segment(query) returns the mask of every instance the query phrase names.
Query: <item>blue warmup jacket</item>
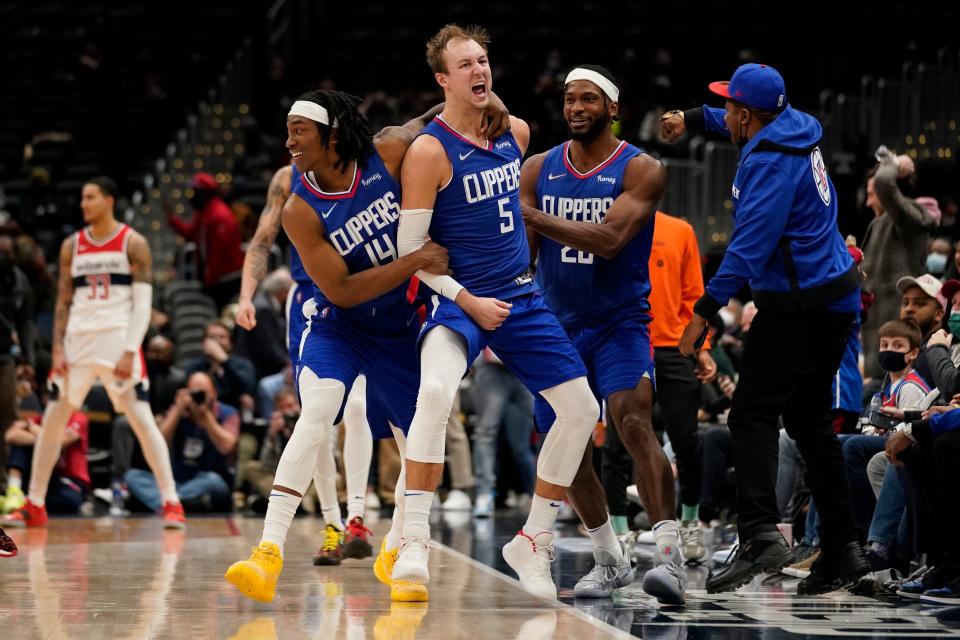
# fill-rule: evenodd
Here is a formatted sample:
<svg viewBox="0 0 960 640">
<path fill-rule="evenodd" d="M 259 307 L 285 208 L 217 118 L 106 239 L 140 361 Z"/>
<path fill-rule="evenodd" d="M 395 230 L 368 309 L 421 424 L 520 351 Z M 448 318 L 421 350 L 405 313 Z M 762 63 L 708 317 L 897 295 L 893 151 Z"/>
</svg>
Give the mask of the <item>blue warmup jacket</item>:
<svg viewBox="0 0 960 640">
<path fill-rule="evenodd" d="M 708 284 L 704 295 L 695 306 L 695 312 L 709 319 L 747 283 L 759 309 L 802 310 L 818 307 L 840 312 L 857 312 L 860 307 L 860 275 L 846 248 L 837 226 L 837 196 L 826 170 L 819 146 L 823 129 L 816 118 L 787 106 L 778 117 L 752 137 L 742 149 L 732 189 L 734 225 L 731 239 L 718 271 Z M 731 135 L 723 120 L 724 110 L 703 106 L 703 125 L 706 130 Z M 699 124 L 688 119 L 688 126 Z"/>
</svg>

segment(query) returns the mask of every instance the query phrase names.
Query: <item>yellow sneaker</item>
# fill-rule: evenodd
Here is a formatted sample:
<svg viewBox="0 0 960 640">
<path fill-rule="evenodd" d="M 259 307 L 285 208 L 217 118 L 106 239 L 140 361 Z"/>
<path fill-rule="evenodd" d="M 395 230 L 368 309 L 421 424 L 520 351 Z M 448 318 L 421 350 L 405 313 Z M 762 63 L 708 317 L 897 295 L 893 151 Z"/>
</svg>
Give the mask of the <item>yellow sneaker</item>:
<svg viewBox="0 0 960 640">
<path fill-rule="evenodd" d="M 417 630 L 427 612 L 428 607 L 427 603 L 395 603 L 391 604 L 391 610 L 389 614 L 380 616 L 374 625 L 373 634 L 375 640 L 413 640 Z"/>
<path fill-rule="evenodd" d="M 229 640 L 277 640 L 276 626 L 273 617 L 264 616 L 245 623 L 238 630 Z"/>
<path fill-rule="evenodd" d="M 25 496 L 22 490 L 12 486 L 8 486 L 6 496 L 0 513 L 11 513 L 19 510 L 25 506 Z"/>
<path fill-rule="evenodd" d="M 391 599 L 393 602 L 412 603 L 423 603 L 427 602 L 429 598 L 427 586 L 422 583 L 414 582 L 407 580 L 394 580 L 391 584 Z"/>
<path fill-rule="evenodd" d="M 274 543 L 263 541 L 258 547 L 254 547 L 249 560 L 237 562 L 230 566 L 225 575 L 226 580 L 238 588 L 243 595 L 257 601 L 269 603 L 274 599 L 276 583 L 283 566 L 283 560 L 278 546 Z"/>
<path fill-rule="evenodd" d="M 388 586 L 392 586 L 392 581 L 391 577 L 394 565 L 398 557 L 399 549 L 386 550 L 386 538 L 383 539 L 380 550 L 374 564 L 374 572 L 379 581 Z"/>
</svg>

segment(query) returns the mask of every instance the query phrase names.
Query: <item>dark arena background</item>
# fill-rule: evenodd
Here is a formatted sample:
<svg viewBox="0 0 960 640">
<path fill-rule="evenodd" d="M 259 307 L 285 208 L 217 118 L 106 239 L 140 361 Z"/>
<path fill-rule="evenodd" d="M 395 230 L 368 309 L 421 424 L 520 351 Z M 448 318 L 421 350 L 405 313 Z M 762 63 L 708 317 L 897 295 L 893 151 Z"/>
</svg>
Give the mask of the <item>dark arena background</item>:
<svg viewBox="0 0 960 640">
<path fill-rule="evenodd" d="M 487 2 L 325 2 L 320 0 L 116 2 L 0 2 L 0 466 L 0 553 L 0 595 L 0 638 L 518 638 L 790 639 L 820 637 L 960 637 L 959 466 L 944 472 L 950 431 L 935 431 L 926 475 L 890 465 L 875 484 L 867 464 L 887 440 L 861 460 L 851 451 L 856 438 L 894 438 L 872 421 L 880 401 L 895 409 L 947 412 L 960 404 L 960 349 L 951 340 L 960 327 L 960 4 L 953 2 Z M 732 188 L 740 152 L 727 136 L 690 131 L 670 145 L 660 135 L 664 113 L 725 104 L 706 88 L 748 62 L 764 63 L 781 72 L 790 106 L 814 116 L 824 128 L 819 147 L 836 191 L 839 233 L 875 271 L 866 275 L 864 305 L 887 320 L 909 317 L 921 326 L 917 365 L 929 403 L 904 407 L 877 365 L 876 327 L 854 350 L 855 406 L 833 410 L 845 457 L 854 521 L 873 571 L 853 585 L 821 595 L 797 595 L 806 566 L 763 574 L 733 592 L 707 593 L 707 580 L 724 567 L 737 543 L 736 471 L 727 419 L 756 305 L 747 286 L 710 321 L 710 352 L 720 374 L 697 384 L 698 513 L 681 519 L 702 539 L 700 560 L 686 564 L 686 604 L 661 604 L 641 588 L 642 576 L 656 563 L 653 525 L 633 484 L 630 457 L 614 500 L 605 467 L 612 429 L 602 419 L 593 433 L 594 460 L 619 538 L 636 571 L 636 581 L 607 598 L 575 598 L 574 584 L 593 567 L 591 539 L 568 502 L 560 509 L 551 568 L 559 599 L 549 601 L 527 593 L 500 554 L 530 512 L 536 461 L 544 438 L 533 429 L 532 398 L 489 350 L 461 383 L 447 429 L 446 470 L 432 508 L 429 603 L 396 603 L 371 570 L 392 516 L 401 456 L 392 439 L 374 441 L 362 500 L 350 499 L 351 413 L 349 401 L 333 448 L 338 500 L 350 514 L 365 508 L 359 531 L 374 556 L 323 565 L 333 534 L 313 488 L 306 493 L 286 541 L 282 571 L 272 603 L 250 601 L 223 577 L 259 541 L 277 462 L 301 410 L 288 353 L 284 308 L 295 296 L 288 270 L 291 244 L 281 228 L 262 265 L 252 333 L 237 324 L 241 261 L 253 259 L 257 222 L 271 211 L 274 173 L 291 163 L 286 118 L 297 96 L 318 89 L 354 93 L 372 132 L 408 122 L 445 99 L 425 61 L 425 41 L 448 22 L 487 28 L 493 91 L 531 130 L 528 158 L 569 140 L 563 109 L 565 74 L 582 63 L 610 69 L 621 91 L 614 134 L 663 162 L 666 187 L 655 209 L 690 223 L 700 252 L 690 259 L 706 284 L 721 264 L 734 227 Z M 30 470 L 45 408 L 57 398 L 47 382 L 56 363 L 62 242 L 85 227 L 81 196 L 98 175 L 114 180 L 113 215 L 144 237 L 152 252 L 152 306 L 140 358 L 148 384 L 137 388 L 166 440 L 187 526 L 165 529 L 158 489 L 130 421 L 112 404 L 105 383 L 94 385 L 68 424 L 46 499 L 49 522 L 15 520 L 28 503 Z M 804 458 L 782 430 L 777 487 L 782 532 L 800 566 L 818 546 Z M 677 480 L 677 515 L 691 461 L 670 433 L 660 383 L 651 422 Z M 867 180 L 885 147 L 901 169 L 887 203 Z M 215 429 L 178 405 L 203 406 L 190 381 L 205 373 Z M 926 571 L 941 571 L 940 600 L 903 592 Z M 938 302 L 929 322 L 906 301 L 911 290 Z M 899 488 L 891 517 L 887 482 Z M 873 536 L 885 524 L 890 538 Z"/>
</svg>

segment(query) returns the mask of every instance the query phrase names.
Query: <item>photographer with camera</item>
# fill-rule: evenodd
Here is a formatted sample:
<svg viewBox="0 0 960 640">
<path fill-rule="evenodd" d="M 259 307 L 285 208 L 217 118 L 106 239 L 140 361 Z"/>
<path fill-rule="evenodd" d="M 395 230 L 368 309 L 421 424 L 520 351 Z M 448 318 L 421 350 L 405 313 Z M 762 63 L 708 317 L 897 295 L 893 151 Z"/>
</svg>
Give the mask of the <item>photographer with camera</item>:
<svg viewBox="0 0 960 640">
<path fill-rule="evenodd" d="M 239 436 L 240 424 L 238 412 L 235 407 L 219 402 L 216 389 L 210 376 L 198 371 L 188 378 L 187 387 L 178 391 L 174 402 L 160 423 L 160 429 L 170 448 L 173 473 L 179 495 L 185 506 L 202 506 L 219 510 L 229 510 L 230 491 L 233 481 L 230 465 Z M 154 476 L 146 470 L 132 469 L 124 476 L 130 492 L 151 509 L 159 509 L 162 501 Z"/>
</svg>

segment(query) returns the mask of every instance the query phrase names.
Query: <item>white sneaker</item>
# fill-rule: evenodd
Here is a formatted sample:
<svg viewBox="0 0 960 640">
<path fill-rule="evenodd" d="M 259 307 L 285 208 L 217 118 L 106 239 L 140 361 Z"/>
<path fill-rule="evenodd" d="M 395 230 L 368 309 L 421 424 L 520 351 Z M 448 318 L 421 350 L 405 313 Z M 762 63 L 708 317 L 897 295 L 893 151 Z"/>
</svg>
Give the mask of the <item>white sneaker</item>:
<svg viewBox="0 0 960 640">
<path fill-rule="evenodd" d="M 428 562 L 429 558 L 429 543 L 427 539 L 418 537 L 402 539 L 399 555 L 394 565 L 391 578 L 394 582 L 401 580 L 422 584 L 429 582 Z"/>
<path fill-rule="evenodd" d="M 644 531 L 639 534 L 636 541 L 639 544 L 655 544 L 655 538 L 654 533 L 651 529 L 650 531 Z"/>
<path fill-rule="evenodd" d="M 706 560 L 707 552 L 704 543 L 704 533 L 698 522 L 694 521 L 689 521 L 681 523 L 680 532 L 680 538 L 682 554 L 686 562 L 692 564 L 699 564 Z"/>
<path fill-rule="evenodd" d="M 553 600 L 557 600 L 557 591 L 550 572 L 550 565 L 554 557 L 554 534 L 548 532 L 540 533 L 532 539 L 521 532 L 502 548 L 502 554 L 505 561 L 518 575 L 522 588 L 533 595 Z"/>
<path fill-rule="evenodd" d="M 472 507 L 471 499 L 464 491 L 457 489 L 449 491 L 446 501 L 444 501 L 442 507 L 444 510 L 459 511 L 470 511 Z"/>
<path fill-rule="evenodd" d="M 492 516 L 494 510 L 495 502 L 493 494 L 484 492 L 478 495 L 474 504 L 473 513 L 476 518 L 487 518 Z"/>
</svg>

